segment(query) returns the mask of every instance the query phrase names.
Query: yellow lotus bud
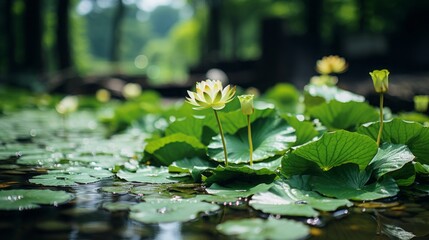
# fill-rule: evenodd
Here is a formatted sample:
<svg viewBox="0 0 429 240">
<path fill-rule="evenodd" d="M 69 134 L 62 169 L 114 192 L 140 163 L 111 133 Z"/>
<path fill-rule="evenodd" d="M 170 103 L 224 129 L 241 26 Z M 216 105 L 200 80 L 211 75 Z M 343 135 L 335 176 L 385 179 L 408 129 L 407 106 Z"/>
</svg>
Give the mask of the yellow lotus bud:
<svg viewBox="0 0 429 240">
<path fill-rule="evenodd" d="M 376 92 L 379 93 L 383 93 L 387 92 L 388 88 L 388 80 L 389 72 L 387 69 L 383 69 L 381 70 L 375 70 L 369 73 L 373 81 L 374 87 Z"/>
<path fill-rule="evenodd" d="M 127 83 L 124 87 L 122 91 L 123 96 L 127 99 L 132 99 L 137 97 L 141 95 L 142 90 L 140 85 L 136 83 Z"/>
<path fill-rule="evenodd" d="M 254 95 L 240 95 L 242 96 L 238 96 L 239 102 L 240 100 L 241 108 L 241 109 L 244 115 L 249 115 L 253 114 L 254 110 L 253 101 Z"/>
<path fill-rule="evenodd" d="M 326 56 L 316 62 L 316 71 L 321 74 L 323 75 L 327 75 L 333 73 L 340 73 L 344 72 L 347 68 L 348 66 L 344 58 L 342 58 L 336 55 L 329 55 L 331 56 Z"/>
<path fill-rule="evenodd" d="M 78 107 L 78 98 L 75 96 L 65 96 L 56 106 L 56 111 L 60 114 L 62 115 L 66 115 L 76 111 Z"/>
<path fill-rule="evenodd" d="M 231 101 L 234 97 L 236 90 L 235 86 L 231 88 L 229 84 L 224 88 L 222 88 L 222 83 L 218 80 L 204 80 L 206 81 L 196 82 L 196 92 L 188 91 L 187 90 L 189 97 L 186 97 L 187 102 L 194 106 L 193 110 L 199 110 L 211 108 L 215 110 L 220 110 L 224 108 L 226 104 Z"/>
<path fill-rule="evenodd" d="M 415 97 L 414 95 L 414 100 L 415 110 L 421 112 L 426 112 L 428 108 L 429 102 L 429 96 L 427 95 L 416 95 Z"/>
<path fill-rule="evenodd" d="M 109 91 L 105 89 L 99 89 L 96 93 L 96 99 L 101 102 L 104 103 L 109 101 L 111 97 L 111 95 Z"/>
</svg>

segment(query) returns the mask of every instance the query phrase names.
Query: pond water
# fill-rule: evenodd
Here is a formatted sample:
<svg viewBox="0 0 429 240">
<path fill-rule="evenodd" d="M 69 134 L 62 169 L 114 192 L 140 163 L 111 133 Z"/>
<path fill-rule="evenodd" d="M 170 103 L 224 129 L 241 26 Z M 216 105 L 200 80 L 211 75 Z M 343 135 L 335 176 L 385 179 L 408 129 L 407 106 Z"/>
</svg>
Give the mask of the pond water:
<svg viewBox="0 0 429 240">
<path fill-rule="evenodd" d="M 426 194 L 419 196 L 405 191 L 397 197 L 379 202 L 356 203 L 352 208 L 345 208 L 332 212 L 321 212 L 320 216 L 312 218 L 276 216 L 265 214 L 250 207 L 247 198 L 231 202 L 217 202 L 218 210 L 199 215 L 196 219 L 184 222 L 154 223 L 143 223 L 130 218 L 128 207 L 148 199 L 167 198 L 185 199 L 198 194 L 204 194 L 204 187 L 199 184 L 189 183 L 148 183 L 128 182 L 113 175 L 95 175 L 89 172 L 92 178 L 85 175 L 86 183 L 79 182 L 84 178 L 73 178 L 67 175 L 55 175 L 55 179 L 41 179 L 36 177 L 56 170 L 83 173 L 89 168 L 95 169 L 100 168 L 112 170 L 119 164 L 130 168 L 141 156 L 144 145 L 145 133 L 135 129 L 105 139 L 105 129 L 99 125 L 92 114 L 85 112 L 78 112 L 67 120 L 67 131 L 64 130 L 61 120 L 54 112 L 29 110 L 0 117 L 0 190 L 29 189 L 61 190 L 72 194 L 73 198 L 63 203 L 51 204 L 42 204 L 39 208 L 14 210 L 0 210 L 0 239 L 156 239 L 160 240 L 181 239 L 235 239 L 220 233 L 216 228 L 217 224 L 233 219 L 256 218 L 288 218 L 301 222 L 310 227 L 310 239 L 429 239 L 429 198 Z"/>
</svg>

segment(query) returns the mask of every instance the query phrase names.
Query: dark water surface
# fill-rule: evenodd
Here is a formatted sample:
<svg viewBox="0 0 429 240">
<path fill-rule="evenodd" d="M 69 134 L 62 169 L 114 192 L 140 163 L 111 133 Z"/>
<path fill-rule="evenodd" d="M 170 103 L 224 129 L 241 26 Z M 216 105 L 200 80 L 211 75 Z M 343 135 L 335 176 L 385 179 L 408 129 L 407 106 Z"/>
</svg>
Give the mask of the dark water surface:
<svg viewBox="0 0 429 240">
<path fill-rule="evenodd" d="M 216 229 L 216 225 L 231 219 L 281 217 L 267 215 L 248 206 L 247 200 L 237 202 L 218 204 L 222 207 L 214 213 L 201 215 L 195 220 L 183 223 L 146 224 L 130 219 L 128 210 L 110 211 L 102 205 L 108 203 L 137 203 L 148 196 L 167 196 L 171 198 L 186 198 L 203 191 L 203 187 L 193 184 L 183 188 L 179 186 L 170 185 L 130 183 L 113 176 L 97 182 L 66 187 L 58 187 L 46 186 L 30 183 L 29 179 L 53 169 L 63 169 L 73 163 L 88 166 L 102 165 L 108 169 L 114 167 L 110 160 L 138 158 L 144 144 L 141 138 L 142 133 L 130 131 L 107 140 L 103 138 L 103 129 L 92 120 L 92 116 L 80 115 L 69 121 L 70 127 L 66 138 L 57 117 L 52 112 L 42 115 L 29 112 L 24 112 L 13 116 L 1 117 L 0 124 L 0 190 L 21 189 L 41 189 L 62 190 L 74 194 L 75 198 L 68 202 L 54 206 L 44 205 L 40 208 L 23 210 L 0 210 L 0 239 L 151 239 L 163 240 L 178 239 L 194 240 L 207 239 L 234 239 L 219 233 Z M 322 212 L 318 218 L 290 218 L 304 223 L 311 227 L 311 236 L 307 239 L 343 239 L 347 240 L 374 239 L 429 239 L 429 197 L 403 191 L 398 197 L 380 202 L 355 203 L 354 207 L 327 213 Z M 25 156 L 42 156 L 47 150 L 53 161 L 43 161 L 34 165 L 20 163 L 19 159 Z M 104 191 L 102 187 L 120 186 L 131 185 L 140 189 L 140 193 Z M 22 148 L 13 156 L 7 151 Z M 99 162 L 98 156 L 105 156 L 107 160 Z M 69 159 L 85 158 L 90 160 L 78 160 L 74 162 Z"/>
</svg>

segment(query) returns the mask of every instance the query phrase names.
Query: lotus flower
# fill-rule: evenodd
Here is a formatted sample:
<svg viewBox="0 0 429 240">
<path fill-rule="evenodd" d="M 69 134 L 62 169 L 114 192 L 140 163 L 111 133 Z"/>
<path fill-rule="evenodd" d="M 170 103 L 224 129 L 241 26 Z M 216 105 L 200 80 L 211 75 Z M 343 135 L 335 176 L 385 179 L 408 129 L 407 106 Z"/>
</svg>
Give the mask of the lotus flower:
<svg viewBox="0 0 429 240">
<path fill-rule="evenodd" d="M 63 115 L 67 115 L 71 113 L 76 111 L 78 107 L 78 98 L 75 96 L 66 96 L 56 105 L 56 109 L 59 114 Z"/>
<path fill-rule="evenodd" d="M 316 71 L 323 75 L 327 75 L 333 73 L 340 73 L 344 72 L 347 68 L 348 67 L 346 62 L 345 59 L 340 57 L 336 55 L 329 55 L 331 56 L 326 56 L 322 58 L 323 59 L 317 61 L 316 66 Z"/>
<path fill-rule="evenodd" d="M 240 95 L 242 96 L 238 96 L 239 102 L 240 100 L 241 108 L 241 109 L 244 115 L 249 115 L 253 114 L 254 110 L 253 101 L 254 95 Z"/>
<path fill-rule="evenodd" d="M 374 87 L 376 92 L 379 93 L 383 93 L 387 92 L 388 88 L 388 86 L 389 80 L 388 82 L 389 71 L 385 69 L 381 69 L 383 70 L 375 70 L 369 73 L 373 81 Z"/>
<path fill-rule="evenodd" d="M 196 83 L 196 92 L 188 91 L 189 97 L 186 97 L 187 102 L 196 107 L 192 108 L 196 110 L 201 110 L 211 108 L 215 110 L 220 110 L 224 108 L 226 104 L 231 101 L 234 97 L 236 91 L 236 87 L 231 87 L 228 85 L 224 88 L 222 88 L 222 83 L 218 80 L 207 80 Z"/>
</svg>

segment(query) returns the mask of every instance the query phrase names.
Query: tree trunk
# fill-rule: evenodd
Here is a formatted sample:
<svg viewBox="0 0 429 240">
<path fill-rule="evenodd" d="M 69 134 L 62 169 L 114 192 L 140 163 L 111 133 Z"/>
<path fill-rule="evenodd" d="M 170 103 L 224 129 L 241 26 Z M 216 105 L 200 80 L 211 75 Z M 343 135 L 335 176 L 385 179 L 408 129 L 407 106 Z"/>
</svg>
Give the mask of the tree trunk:
<svg viewBox="0 0 429 240">
<path fill-rule="evenodd" d="M 4 12 L 4 16 L 5 30 L 4 35 L 6 43 L 5 45 L 6 47 L 6 59 L 7 63 L 6 72 L 8 74 L 14 73 L 16 70 L 15 47 L 15 35 L 13 27 L 13 8 L 12 10 L 13 4 L 13 0 L 7 0 L 5 1 Z"/>
<path fill-rule="evenodd" d="M 118 0 L 118 4 L 116 12 L 113 19 L 113 23 L 112 28 L 113 26 L 112 33 L 112 43 L 111 47 L 110 58 L 111 62 L 116 63 L 120 61 L 120 48 L 122 36 L 122 27 L 123 17 L 125 13 L 125 8 L 124 4 L 122 0 Z"/>
<path fill-rule="evenodd" d="M 44 63 L 42 53 L 42 19 L 41 12 L 42 0 L 25 0 L 24 27 L 24 48 L 25 56 L 24 65 L 24 69 L 31 72 L 40 73 L 44 73 Z"/>
<path fill-rule="evenodd" d="M 69 12 L 70 0 L 61 0 L 57 2 L 57 18 L 56 37 L 57 37 L 56 41 L 58 65 L 58 70 L 63 70 L 70 69 L 72 66 L 71 50 L 70 37 L 69 33 L 70 29 Z"/>
</svg>

